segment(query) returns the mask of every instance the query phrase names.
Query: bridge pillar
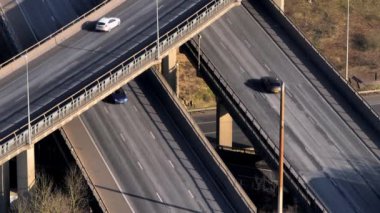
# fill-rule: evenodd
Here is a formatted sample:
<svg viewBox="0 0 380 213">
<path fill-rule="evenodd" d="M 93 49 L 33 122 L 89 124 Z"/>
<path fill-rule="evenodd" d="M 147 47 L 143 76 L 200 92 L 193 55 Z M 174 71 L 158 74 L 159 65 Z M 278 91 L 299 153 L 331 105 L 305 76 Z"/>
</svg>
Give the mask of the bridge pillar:
<svg viewBox="0 0 380 213">
<path fill-rule="evenodd" d="M 179 75 L 177 75 L 177 55 L 178 49 L 176 48 L 171 50 L 170 49 L 168 56 L 164 57 L 162 60 L 162 65 L 161 63 L 162 69 L 162 74 L 175 93 L 178 94 L 178 81 Z"/>
<path fill-rule="evenodd" d="M 285 0 L 274 0 L 275 4 L 283 11 L 284 11 L 284 8 Z"/>
<path fill-rule="evenodd" d="M 231 147 L 232 147 L 233 125 L 233 120 L 231 116 L 226 109 L 219 99 L 217 102 L 217 139 L 220 146 Z"/>
<path fill-rule="evenodd" d="M 21 196 L 25 196 L 27 192 L 31 189 L 35 182 L 35 160 L 34 145 L 32 145 L 29 149 L 21 153 L 17 156 L 17 187 L 18 195 Z"/>
<path fill-rule="evenodd" d="M 9 172 L 9 162 L 5 162 L 4 164 L 0 166 L 0 212 L 9 212 L 10 200 L 10 191 Z"/>
</svg>

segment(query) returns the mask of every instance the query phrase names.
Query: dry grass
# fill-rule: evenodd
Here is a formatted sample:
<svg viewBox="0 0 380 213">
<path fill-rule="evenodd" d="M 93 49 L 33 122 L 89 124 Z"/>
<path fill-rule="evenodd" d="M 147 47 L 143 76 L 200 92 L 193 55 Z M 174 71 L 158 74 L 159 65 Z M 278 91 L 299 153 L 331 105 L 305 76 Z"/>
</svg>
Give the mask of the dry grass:
<svg viewBox="0 0 380 213">
<path fill-rule="evenodd" d="M 204 81 L 204 80 L 196 75 L 196 70 L 184 54 L 179 53 L 177 56 L 179 64 L 179 98 L 184 102 L 188 109 L 196 109 L 214 107 L 216 106 L 215 97 L 211 90 Z"/>
<path fill-rule="evenodd" d="M 308 38 L 321 52 L 337 69 L 341 74 L 345 73 L 346 53 L 346 26 L 347 0 L 312 0 L 312 4 L 307 0 L 288 0 L 285 5 L 285 9 L 286 13 L 304 33 Z M 380 0 L 356 0 L 350 2 L 350 19 L 349 60 L 349 77 L 356 76 L 365 82 L 374 80 L 375 73 L 380 74 Z"/>
</svg>

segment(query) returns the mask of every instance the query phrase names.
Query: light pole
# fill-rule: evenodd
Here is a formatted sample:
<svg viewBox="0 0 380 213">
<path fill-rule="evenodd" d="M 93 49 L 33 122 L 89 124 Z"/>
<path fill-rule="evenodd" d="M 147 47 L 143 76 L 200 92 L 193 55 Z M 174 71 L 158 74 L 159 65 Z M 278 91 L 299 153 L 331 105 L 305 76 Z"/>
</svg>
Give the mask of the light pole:
<svg viewBox="0 0 380 213">
<path fill-rule="evenodd" d="M 26 75 L 27 83 L 26 81 L 27 93 L 27 105 L 28 127 L 28 144 L 32 144 L 31 135 L 31 128 L 30 109 L 30 105 L 29 84 L 29 80 L 28 63 L 28 59 L 27 55 L 24 55 L 25 59 L 26 67 Z"/>
<path fill-rule="evenodd" d="M 157 44 L 157 60 L 159 59 L 160 55 L 159 39 L 159 20 L 158 5 L 158 0 L 156 0 L 156 17 L 157 33 L 157 42 L 156 40 Z"/>
<path fill-rule="evenodd" d="M 346 33 L 347 33 L 346 37 L 347 35 L 346 42 L 346 64 L 345 77 L 346 81 L 350 80 L 348 78 L 348 67 L 349 61 L 348 63 L 349 57 L 349 25 L 350 17 L 349 19 L 350 7 L 350 0 L 347 0 L 347 22 L 346 26 L 347 28 Z"/>
<path fill-rule="evenodd" d="M 198 34 L 198 66 L 197 69 L 199 74 L 200 72 L 200 61 L 201 47 L 201 38 L 202 38 L 201 34 Z"/>
<path fill-rule="evenodd" d="M 278 197 L 278 213 L 282 213 L 283 211 L 283 175 L 284 147 L 284 122 L 285 102 L 285 83 L 282 83 L 281 90 L 281 100 L 280 119 L 280 132 L 279 143 L 280 141 L 279 148 L 279 170 Z"/>
</svg>

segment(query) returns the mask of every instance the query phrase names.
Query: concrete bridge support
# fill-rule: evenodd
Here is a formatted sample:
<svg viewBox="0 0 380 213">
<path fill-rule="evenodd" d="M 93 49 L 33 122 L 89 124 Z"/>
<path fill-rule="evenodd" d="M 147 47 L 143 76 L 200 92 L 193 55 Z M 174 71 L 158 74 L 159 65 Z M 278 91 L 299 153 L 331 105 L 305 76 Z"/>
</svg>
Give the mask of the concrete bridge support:
<svg viewBox="0 0 380 213">
<path fill-rule="evenodd" d="M 232 147 L 233 131 L 233 120 L 231 116 L 220 100 L 217 100 L 217 139 L 220 146 L 229 147 L 233 148 Z"/>
<path fill-rule="evenodd" d="M 4 164 L 0 166 L 0 212 L 9 212 L 10 200 L 10 191 L 9 172 L 9 162 L 5 162 Z"/>
<path fill-rule="evenodd" d="M 162 74 L 175 93 L 178 94 L 178 81 L 179 75 L 177 75 L 177 58 L 178 48 L 177 48 L 170 50 L 170 51 L 168 55 L 169 56 L 163 57 L 161 66 Z"/>
<path fill-rule="evenodd" d="M 18 195 L 21 196 L 25 196 L 27 192 L 31 189 L 35 182 L 35 160 L 34 145 L 31 145 L 31 146 L 28 150 L 24 151 L 17 156 L 17 187 Z"/>
<path fill-rule="evenodd" d="M 284 8 L 285 0 L 274 0 L 274 1 L 279 8 L 283 11 L 284 11 Z"/>
</svg>

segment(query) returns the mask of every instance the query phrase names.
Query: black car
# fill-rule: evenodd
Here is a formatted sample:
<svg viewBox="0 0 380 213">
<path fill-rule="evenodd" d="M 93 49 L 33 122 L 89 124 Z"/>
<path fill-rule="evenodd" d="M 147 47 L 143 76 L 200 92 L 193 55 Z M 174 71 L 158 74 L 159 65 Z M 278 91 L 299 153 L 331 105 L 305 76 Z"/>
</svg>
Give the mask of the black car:
<svg viewBox="0 0 380 213">
<path fill-rule="evenodd" d="M 119 88 L 119 89 L 115 91 L 115 92 L 110 95 L 111 98 L 114 103 L 118 104 L 122 104 L 127 102 L 128 100 L 128 98 L 125 92 L 122 88 Z"/>
<path fill-rule="evenodd" d="M 282 82 L 279 78 L 275 77 L 262 77 L 261 80 L 266 91 L 272 93 L 279 93 L 281 90 Z"/>
</svg>

